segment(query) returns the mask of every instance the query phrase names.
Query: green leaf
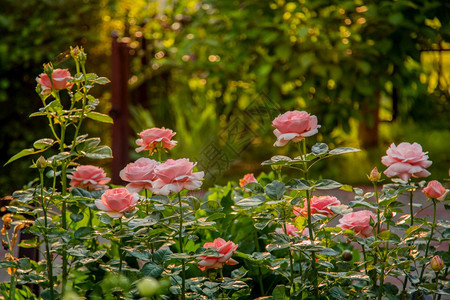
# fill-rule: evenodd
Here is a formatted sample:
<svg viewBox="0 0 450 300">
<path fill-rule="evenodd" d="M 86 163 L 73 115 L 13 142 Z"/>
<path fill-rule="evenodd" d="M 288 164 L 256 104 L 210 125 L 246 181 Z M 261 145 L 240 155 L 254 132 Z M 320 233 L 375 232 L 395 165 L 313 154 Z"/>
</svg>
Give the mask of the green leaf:
<svg viewBox="0 0 450 300">
<path fill-rule="evenodd" d="M 148 262 L 142 267 L 141 272 L 144 277 L 147 276 L 157 278 L 161 275 L 164 270 L 163 266 L 159 265 L 156 264 L 152 262 Z"/>
<path fill-rule="evenodd" d="M 298 216 L 295 220 L 295 225 L 297 229 L 301 232 L 307 227 L 307 218 L 306 218 L 302 216 Z"/>
<path fill-rule="evenodd" d="M 258 206 L 263 203 L 266 199 L 265 197 L 261 195 L 256 195 L 258 196 L 254 196 L 242 199 L 237 202 L 236 205 L 243 207 L 247 207 L 246 208 Z"/>
<path fill-rule="evenodd" d="M 275 156 L 274 156 L 269 160 L 264 161 L 261 165 L 284 165 L 292 160 L 290 157 L 279 155 Z"/>
<path fill-rule="evenodd" d="M 27 190 L 22 190 L 18 191 L 15 191 L 12 195 L 12 197 L 22 203 L 27 203 L 33 200 L 34 192 L 35 191 Z"/>
<path fill-rule="evenodd" d="M 308 181 L 299 179 L 291 179 L 287 184 L 288 188 L 292 189 L 293 190 L 310 190 L 311 188 L 311 187 Z"/>
<path fill-rule="evenodd" d="M 112 158 L 112 150 L 107 146 L 99 146 L 90 151 L 86 153 L 86 157 L 93 159 L 103 159 Z"/>
<path fill-rule="evenodd" d="M 316 156 L 318 156 L 327 153 L 329 149 L 328 145 L 324 143 L 316 143 L 316 144 L 312 146 L 312 153 Z"/>
<path fill-rule="evenodd" d="M 265 191 L 266 194 L 270 199 L 277 200 L 281 199 L 286 191 L 286 188 L 283 182 L 277 181 L 276 180 L 271 183 L 267 185 L 266 184 Z"/>
<path fill-rule="evenodd" d="M 50 147 L 55 143 L 55 141 L 51 139 L 47 138 L 42 138 L 44 139 L 40 139 L 34 142 L 33 147 L 37 149 L 42 149 Z"/>
<path fill-rule="evenodd" d="M 158 264 L 162 264 L 168 260 L 171 259 L 172 255 L 173 254 L 171 250 L 167 248 L 163 248 L 158 250 L 153 254 L 153 261 Z"/>
<path fill-rule="evenodd" d="M 36 153 L 40 152 L 42 151 L 35 151 L 34 148 L 28 148 L 30 149 L 25 149 L 21 150 L 21 151 L 10 158 L 4 165 L 5 166 L 10 163 L 22 157 Z"/>
<path fill-rule="evenodd" d="M 207 217 L 207 221 L 212 221 L 218 219 L 224 218 L 227 216 L 223 213 L 215 213 Z"/>
<path fill-rule="evenodd" d="M 286 287 L 283 285 L 278 285 L 273 289 L 272 298 L 273 296 L 273 300 L 289 300 L 289 298 L 286 293 Z"/>
<path fill-rule="evenodd" d="M 389 239 L 391 235 L 391 231 L 390 230 L 386 230 L 381 232 L 377 235 L 379 239 L 383 240 L 387 240 Z"/>
<path fill-rule="evenodd" d="M 327 179 L 322 179 L 317 181 L 313 188 L 324 190 L 335 189 L 339 188 L 343 185 L 333 180 Z"/>
<path fill-rule="evenodd" d="M 89 235 L 94 232 L 94 231 L 95 230 L 90 227 L 82 227 L 78 229 L 74 232 L 74 237 L 77 239 L 79 239 L 88 235 Z"/>
<path fill-rule="evenodd" d="M 110 80 L 108 78 L 104 77 L 99 77 L 94 80 L 93 81 L 98 84 L 102 85 L 110 83 Z"/>
<path fill-rule="evenodd" d="M 146 227 L 151 226 L 155 224 L 159 221 L 159 218 L 155 217 L 153 214 L 142 219 L 134 219 L 129 221 L 128 224 L 129 229 L 135 229 L 141 227 Z"/>
<path fill-rule="evenodd" d="M 343 148 L 338 148 L 334 149 L 329 152 L 330 155 L 338 155 L 346 153 L 358 152 L 361 150 L 359 149 L 348 147 L 341 147 Z"/>
<path fill-rule="evenodd" d="M 95 112 L 90 112 L 86 114 L 86 117 L 100 122 L 106 123 L 113 124 L 113 119 L 109 116 L 101 113 Z"/>
</svg>

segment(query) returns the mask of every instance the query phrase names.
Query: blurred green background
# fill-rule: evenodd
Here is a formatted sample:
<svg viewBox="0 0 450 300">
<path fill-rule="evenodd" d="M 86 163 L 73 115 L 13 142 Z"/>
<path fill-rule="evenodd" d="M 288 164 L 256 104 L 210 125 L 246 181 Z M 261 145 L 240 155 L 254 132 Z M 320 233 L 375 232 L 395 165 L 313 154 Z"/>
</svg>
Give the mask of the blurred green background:
<svg viewBox="0 0 450 300">
<path fill-rule="evenodd" d="M 110 77 L 111 34 L 118 36 L 118 41 L 127 45 L 130 58 L 129 100 L 131 128 L 135 133 L 152 126 L 167 127 L 176 131 L 179 144 L 170 154 L 174 157 L 188 157 L 199 162 L 199 169 L 207 171 L 207 184 L 222 183 L 229 179 L 236 179 L 248 172 L 270 171 L 260 166 L 260 162 L 276 154 L 296 155 L 296 147 L 273 148 L 271 120 L 279 113 L 292 109 L 305 110 L 317 116 L 321 125 L 320 134 L 310 139 L 311 145 L 316 141 L 329 143 L 330 147 L 345 146 L 359 147 L 365 151 L 334 159 L 314 169 L 315 176 L 321 176 L 352 184 L 366 184 L 366 175 L 375 165 L 384 170 L 379 160 L 391 142 L 419 142 L 434 163 L 429 169 L 433 179 L 448 178 L 450 138 L 450 2 L 437 0 L 403 1 L 353 1 L 217 0 L 142 1 L 138 0 L 88 0 L 80 1 L 58 0 L 3 0 L 0 15 L 0 115 L 2 127 L 0 140 L 1 164 L 18 151 L 31 145 L 35 139 L 48 136 L 45 120 L 36 118 L 28 120 L 28 115 L 40 108 L 40 100 L 34 92 L 36 76 L 42 72 L 42 64 L 51 60 L 60 68 L 73 68 L 63 53 L 71 46 L 83 45 L 88 53 L 88 71 Z M 0 195 L 5 195 L 21 187 L 35 177 L 34 171 L 28 170 L 29 161 L 23 159 L 0 169 Z M 97 127 L 88 122 L 87 129 L 91 136 L 101 136 L 105 143 L 111 144 L 111 130 L 107 126 Z M 110 85 L 95 91 L 101 102 L 100 111 L 109 113 L 111 96 Z M 131 159 L 139 157 L 133 151 L 135 136 L 130 135 Z"/>
</svg>

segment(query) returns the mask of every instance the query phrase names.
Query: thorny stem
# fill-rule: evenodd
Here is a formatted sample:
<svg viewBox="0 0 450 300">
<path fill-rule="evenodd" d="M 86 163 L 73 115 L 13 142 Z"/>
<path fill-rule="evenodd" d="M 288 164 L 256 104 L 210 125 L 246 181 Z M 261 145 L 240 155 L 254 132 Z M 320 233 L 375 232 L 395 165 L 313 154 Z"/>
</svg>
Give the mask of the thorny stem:
<svg viewBox="0 0 450 300">
<path fill-rule="evenodd" d="M 262 272 L 261 267 L 262 266 L 258 265 L 258 279 L 260 288 L 260 292 L 263 297 L 265 295 L 264 290 L 264 288 L 262 278 Z M 254 239 L 255 239 L 255 243 L 256 251 L 259 252 L 260 252 L 260 248 L 258 238 L 258 233 L 257 231 L 253 231 L 255 232 Z"/>
<path fill-rule="evenodd" d="M 310 191 L 306 190 L 307 213 L 308 215 L 307 221 L 310 239 L 312 246 L 314 243 L 314 239 L 312 223 L 311 216 L 311 198 Z M 313 250 L 311 253 L 311 260 L 313 277 L 314 291 L 315 299 L 319 299 L 318 292 L 318 284 L 317 277 L 316 264 L 315 259 L 316 261 L 315 253 Z M 302 154 L 302 159 L 305 160 L 304 165 L 304 174 L 305 180 L 309 181 L 308 176 L 308 169 L 306 159 L 306 142 L 305 138 L 302 142 L 303 149 Z"/>
<path fill-rule="evenodd" d="M 182 194 L 178 193 L 179 205 L 180 213 L 179 239 L 179 243 L 180 253 L 184 253 L 182 236 L 183 224 L 183 211 L 181 195 Z M 185 300 L 185 261 L 186 260 L 182 259 L 182 282 L 181 291 L 182 299 Z"/>
<path fill-rule="evenodd" d="M 413 192 L 411 189 L 410 194 L 410 199 L 409 197 L 410 203 L 410 225 L 413 226 L 414 222 L 413 204 Z"/>
<path fill-rule="evenodd" d="M 377 204 L 377 229 L 376 234 L 378 235 L 380 232 L 380 210 L 378 206 L 379 204 L 379 199 L 377 185 L 376 181 L 373 182 L 375 197 Z"/>
<path fill-rule="evenodd" d="M 66 196 L 67 178 L 66 174 L 67 168 L 67 163 L 63 162 L 61 171 L 62 189 L 62 207 L 61 211 L 62 217 L 61 222 L 62 220 L 62 228 L 67 231 L 67 200 Z M 63 242 L 62 253 L 62 294 L 64 294 L 68 276 L 68 261 L 66 244 L 64 243 Z M 63 143 L 63 138 L 62 141 Z"/>
<path fill-rule="evenodd" d="M 293 263 L 293 259 L 290 247 L 289 247 L 288 251 L 290 264 L 290 279 L 291 287 L 293 292 L 291 293 L 295 294 L 294 274 Z M 283 211 L 284 219 L 284 231 L 287 236 L 288 236 L 287 227 L 287 219 L 286 206 L 286 202 L 284 202 L 284 207 Z M 290 296 L 291 299 L 293 299 L 292 294 Z"/>
<path fill-rule="evenodd" d="M 49 279 L 50 291 L 50 299 L 53 300 L 54 294 L 53 287 L 54 289 L 53 274 L 53 270 L 52 259 L 50 251 L 50 249 L 47 232 L 48 228 L 47 211 L 47 207 L 45 203 L 44 193 L 44 189 L 43 187 L 44 183 L 44 179 L 43 175 L 44 169 L 39 169 L 40 176 L 41 196 L 41 205 L 43 210 L 44 216 L 44 226 L 45 228 L 43 236 L 44 236 L 44 241 L 46 250 L 47 270 L 48 275 Z"/>
<path fill-rule="evenodd" d="M 433 294 L 433 300 L 436 300 L 437 295 L 436 291 L 438 290 L 439 284 L 439 271 L 435 272 L 436 276 L 435 278 L 436 286 L 436 290 Z"/>
<path fill-rule="evenodd" d="M 122 267 L 123 261 L 121 247 L 121 240 L 119 237 L 117 246 L 118 244 L 119 261 L 119 268 L 118 272 L 119 276 L 121 275 L 122 271 Z M 123 227 L 122 226 L 122 218 L 119 218 L 119 230 L 120 234 L 122 234 L 121 232 Z"/>
<path fill-rule="evenodd" d="M 434 229 L 436 225 L 436 200 L 434 199 L 432 199 L 433 203 L 433 219 L 430 234 L 430 236 L 427 242 L 426 247 L 424 258 L 426 260 L 428 255 L 430 243 L 433 238 Z M 420 274 L 419 280 L 422 281 L 423 276 L 426 268 L 426 264 L 424 264 Z"/>
<path fill-rule="evenodd" d="M 368 275 L 367 266 L 367 260 L 366 256 L 365 245 L 361 244 L 363 253 L 364 263 L 365 274 Z"/>
<path fill-rule="evenodd" d="M 81 125 L 84 118 L 86 104 L 87 86 L 86 88 L 87 82 L 86 73 L 84 64 L 82 64 L 82 68 L 83 74 L 85 81 L 85 85 L 83 91 L 82 106 L 82 110 L 80 116 L 80 118 L 78 122 L 74 136 L 73 142 L 74 144 L 72 149 L 74 149 L 76 145 L 76 140 L 78 136 Z"/>
</svg>

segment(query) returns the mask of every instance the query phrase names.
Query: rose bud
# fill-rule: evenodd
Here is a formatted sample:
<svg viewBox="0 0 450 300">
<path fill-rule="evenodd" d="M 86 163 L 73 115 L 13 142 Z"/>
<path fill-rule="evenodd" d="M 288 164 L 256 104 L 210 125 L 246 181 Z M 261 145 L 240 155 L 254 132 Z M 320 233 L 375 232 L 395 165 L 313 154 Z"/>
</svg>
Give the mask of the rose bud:
<svg viewBox="0 0 450 300">
<path fill-rule="evenodd" d="M 342 253 L 342 257 L 344 261 L 351 261 L 353 258 L 353 253 L 349 250 L 344 250 Z"/>
<path fill-rule="evenodd" d="M 444 268 L 444 264 L 440 257 L 437 255 L 436 255 L 431 259 L 430 264 L 431 268 L 436 272 L 442 270 Z"/>
<path fill-rule="evenodd" d="M 381 178 L 381 174 L 378 170 L 377 167 L 374 167 L 371 171 L 369 175 L 368 176 L 369 180 L 372 182 L 378 182 Z"/>
</svg>

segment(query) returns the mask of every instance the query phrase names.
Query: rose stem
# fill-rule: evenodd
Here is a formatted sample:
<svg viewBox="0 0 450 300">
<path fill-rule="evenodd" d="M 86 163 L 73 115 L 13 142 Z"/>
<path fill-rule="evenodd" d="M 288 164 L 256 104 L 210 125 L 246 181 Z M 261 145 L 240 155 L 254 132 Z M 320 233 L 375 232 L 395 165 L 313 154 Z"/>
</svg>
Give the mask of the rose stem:
<svg viewBox="0 0 450 300">
<path fill-rule="evenodd" d="M 436 200 L 434 199 L 432 199 L 433 205 L 433 220 L 431 228 L 430 236 L 427 242 L 424 258 L 426 260 L 428 255 L 430 243 L 433 237 L 434 230 L 436 222 Z M 423 276 L 426 268 L 426 264 L 424 264 L 420 274 L 419 280 L 422 281 Z"/>
<path fill-rule="evenodd" d="M 183 212 L 182 201 L 180 191 L 178 194 L 180 213 L 180 217 L 179 236 L 179 243 L 180 253 L 182 253 L 184 252 L 183 247 L 182 235 L 183 225 Z M 183 258 L 182 261 L 182 284 L 181 288 L 182 298 L 184 300 L 185 298 L 185 262 Z"/>
<path fill-rule="evenodd" d="M 309 190 L 306 190 L 307 208 L 308 217 L 307 222 L 308 220 L 308 227 L 310 239 L 312 246 L 314 243 L 314 239 L 311 216 L 311 210 L 310 195 Z M 319 299 L 318 293 L 318 289 L 317 274 L 315 260 L 315 252 L 311 250 L 311 258 L 313 278 L 314 290 L 315 299 Z M 302 142 L 303 145 L 302 158 L 304 161 L 304 172 L 305 180 L 308 181 L 308 169 L 306 159 L 306 141 L 304 138 Z"/>
<path fill-rule="evenodd" d="M 44 237 L 44 241 L 46 250 L 47 270 L 48 275 L 49 279 L 50 291 L 50 299 L 53 300 L 54 295 L 53 286 L 54 285 L 53 280 L 53 271 L 52 260 L 48 238 L 47 232 L 48 228 L 47 211 L 47 206 L 45 205 L 44 196 L 44 189 L 43 191 L 44 179 L 43 175 L 44 169 L 40 167 L 39 171 L 40 175 L 41 195 L 41 205 L 43 210 L 44 216 L 44 224 L 45 230 L 43 235 Z"/>
</svg>

